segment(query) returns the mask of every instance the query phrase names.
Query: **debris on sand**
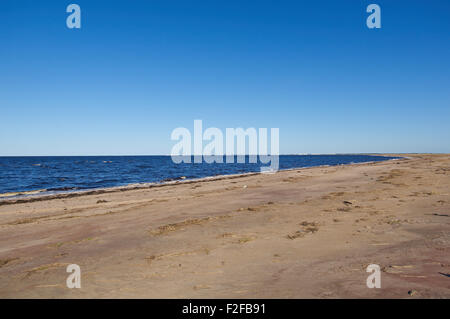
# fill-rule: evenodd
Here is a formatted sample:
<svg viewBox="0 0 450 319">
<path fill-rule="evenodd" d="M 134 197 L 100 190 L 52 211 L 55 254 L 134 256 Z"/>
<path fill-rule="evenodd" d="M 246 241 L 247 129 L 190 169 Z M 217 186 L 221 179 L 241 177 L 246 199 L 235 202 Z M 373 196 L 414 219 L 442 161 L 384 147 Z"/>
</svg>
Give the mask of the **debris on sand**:
<svg viewBox="0 0 450 319">
<path fill-rule="evenodd" d="M 419 293 L 417 292 L 419 291 L 413 290 L 409 290 L 408 293 L 408 295 L 413 296 Z"/>
<path fill-rule="evenodd" d="M 288 234 L 287 237 L 289 239 L 294 239 L 298 238 L 303 237 L 307 234 L 314 233 L 318 231 L 319 230 L 318 223 L 316 222 L 310 222 L 304 221 L 299 224 L 301 226 L 303 226 L 301 230 L 299 230 L 292 234 Z"/>
</svg>

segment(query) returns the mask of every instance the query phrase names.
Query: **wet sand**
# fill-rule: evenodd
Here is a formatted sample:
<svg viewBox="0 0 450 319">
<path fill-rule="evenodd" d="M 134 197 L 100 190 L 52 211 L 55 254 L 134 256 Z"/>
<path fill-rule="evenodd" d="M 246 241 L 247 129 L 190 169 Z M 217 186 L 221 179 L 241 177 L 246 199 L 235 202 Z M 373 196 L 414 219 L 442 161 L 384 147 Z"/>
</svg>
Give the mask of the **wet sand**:
<svg viewBox="0 0 450 319">
<path fill-rule="evenodd" d="M 182 182 L 160 187 L 148 187 L 137 189 L 118 189 L 81 195 L 71 194 L 0 202 L 0 297 L 5 298 L 410 298 L 450 298 L 450 155 L 430 155 L 422 154 L 395 161 L 293 170 L 275 173 L 192 182 Z M 66 288 L 66 266 L 77 263 L 81 268 L 81 289 Z M 378 264 L 381 268 L 381 289 L 369 289 L 366 285 L 368 264 Z"/>
</svg>

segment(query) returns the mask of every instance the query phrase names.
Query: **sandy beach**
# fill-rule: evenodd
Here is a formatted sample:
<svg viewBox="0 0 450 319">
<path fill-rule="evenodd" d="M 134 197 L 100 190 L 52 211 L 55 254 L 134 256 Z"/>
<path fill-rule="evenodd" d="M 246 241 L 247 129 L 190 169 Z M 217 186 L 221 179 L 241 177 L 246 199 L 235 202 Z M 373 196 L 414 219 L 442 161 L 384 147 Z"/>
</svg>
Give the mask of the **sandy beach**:
<svg viewBox="0 0 450 319">
<path fill-rule="evenodd" d="M 290 170 L 275 173 L 190 182 L 186 181 L 159 187 L 147 187 L 139 189 L 120 189 L 77 195 L 59 195 L 17 200 L 0 200 L 0 298 L 450 298 L 450 155 L 411 154 L 402 159 L 383 162 Z M 66 266 L 74 263 L 81 267 L 81 289 L 66 288 Z M 366 285 L 368 264 L 378 264 L 381 268 L 381 289 L 369 289 Z"/>
</svg>

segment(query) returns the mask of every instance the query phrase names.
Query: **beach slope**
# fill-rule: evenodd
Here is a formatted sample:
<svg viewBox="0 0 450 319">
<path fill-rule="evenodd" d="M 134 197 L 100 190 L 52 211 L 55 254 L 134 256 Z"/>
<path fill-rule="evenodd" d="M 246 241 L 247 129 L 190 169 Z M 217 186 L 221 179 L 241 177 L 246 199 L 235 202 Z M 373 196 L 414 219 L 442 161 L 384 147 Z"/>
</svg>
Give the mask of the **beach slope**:
<svg viewBox="0 0 450 319">
<path fill-rule="evenodd" d="M 383 162 L 290 170 L 275 173 L 190 182 L 180 182 L 165 186 L 136 189 L 122 189 L 79 195 L 63 195 L 0 202 L 0 298 L 415 298 L 450 298 L 450 155 L 411 154 L 402 159 Z M 78 264 L 81 269 L 81 289 L 69 289 L 66 285 L 68 264 Z M 381 288 L 368 289 L 366 285 L 368 264 L 378 264 L 381 269 Z"/>
</svg>

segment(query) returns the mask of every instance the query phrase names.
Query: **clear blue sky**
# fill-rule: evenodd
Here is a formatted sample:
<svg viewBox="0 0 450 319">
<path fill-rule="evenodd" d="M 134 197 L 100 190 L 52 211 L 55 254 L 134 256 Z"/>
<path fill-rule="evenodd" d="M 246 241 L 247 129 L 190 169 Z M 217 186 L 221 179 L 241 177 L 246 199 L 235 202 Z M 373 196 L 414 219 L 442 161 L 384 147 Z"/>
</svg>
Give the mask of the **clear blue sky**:
<svg viewBox="0 0 450 319">
<path fill-rule="evenodd" d="M 450 152 L 450 0 L 403 0 L 263 1 L 175 1 L 21 0 L 1 0 L 0 7 L 0 155 L 81 155 L 168 154 L 175 143 L 169 139 L 173 129 L 182 126 L 192 129 L 194 119 L 202 119 L 205 127 L 280 127 L 280 153 L 421 152 Z M 366 27 L 366 5 L 377 2 L 381 7 L 382 29 L 372 31 Z M 78 3 L 82 11 L 82 28 L 78 30 L 66 28 L 66 5 Z"/>
</svg>

